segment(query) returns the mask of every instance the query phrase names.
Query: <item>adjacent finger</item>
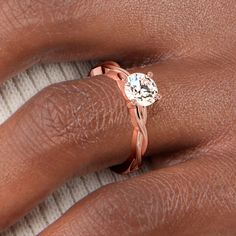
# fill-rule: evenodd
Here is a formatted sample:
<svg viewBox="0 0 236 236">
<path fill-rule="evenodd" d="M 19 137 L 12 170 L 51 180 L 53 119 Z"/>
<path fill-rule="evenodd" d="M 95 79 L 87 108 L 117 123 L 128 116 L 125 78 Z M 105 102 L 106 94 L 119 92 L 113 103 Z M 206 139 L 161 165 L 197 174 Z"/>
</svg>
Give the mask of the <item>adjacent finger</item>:
<svg viewBox="0 0 236 236">
<path fill-rule="evenodd" d="M 129 156 L 132 129 L 126 105 L 115 82 L 104 76 L 99 76 L 90 79 L 66 82 L 50 86 L 32 99 L 0 128 L 0 163 L 2 172 L 0 174 L 0 224 L 2 228 L 9 224 L 24 214 L 51 191 L 69 177 L 76 174 L 82 174 L 103 168 L 123 162 Z M 160 102 L 149 108 L 148 128 L 150 143 L 148 150 L 148 154 L 170 151 L 177 151 L 195 146 L 210 139 L 220 132 L 226 132 L 225 126 L 232 123 L 232 109 L 224 109 L 232 104 L 233 98 L 228 93 L 232 86 L 233 78 L 229 77 L 222 91 L 222 74 L 226 75 L 225 69 L 219 68 L 216 76 L 212 79 L 212 69 L 203 72 L 202 66 L 193 65 L 187 69 L 184 62 L 174 62 L 170 64 L 161 64 L 143 68 L 136 68 L 137 71 L 145 72 L 149 70 L 153 72 L 163 98 Z M 220 96 L 225 96 L 224 100 L 217 99 Z M 13 191 L 18 193 L 13 195 Z"/>
<path fill-rule="evenodd" d="M 144 61 L 149 62 L 161 60 L 162 61 L 190 56 L 197 59 L 217 57 L 217 61 L 221 64 L 222 58 L 233 61 L 233 49 L 230 50 L 235 34 L 235 25 L 233 20 L 235 13 L 235 1 L 227 1 L 227 4 L 212 4 L 211 0 L 200 1 L 189 1 L 182 3 L 174 1 L 167 2 L 157 1 L 101 1 L 77 1 L 71 0 L 59 2 L 54 2 L 31 0 L 17 2 L 13 0 L 1 0 L 0 5 L 0 81 L 41 60 L 53 60 L 78 58 L 83 60 L 92 58 L 117 59 L 131 63 Z M 204 16 L 209 13 L 211 17 Z M 204 24 L 201 23 L 204 18 Z"/>
<path fill-rule="evenodd" d="M 184 158 L 189 155 L 195 158 L 182 164 L 160 170 L 154 171 L 144 175 L 118 183 L 111 184 L 100 189 L 88 196 L 73 207 L 64 215 L 39 235 L 44 236 L 50 235 L 83 236 L 97 235 L 101 236 L 114 235 L 139 236 L 190 235 L 234 235 L 236 230 L 235 220 L 236 214 L 236 172 L 235 170 L 236 164 L 234 143 L 233 136 L 228 135 L 223 141 L 217 141 L 212 145 L 207 145 L 194 151 L 190 151 L 180 155 Z"/>
</svg>

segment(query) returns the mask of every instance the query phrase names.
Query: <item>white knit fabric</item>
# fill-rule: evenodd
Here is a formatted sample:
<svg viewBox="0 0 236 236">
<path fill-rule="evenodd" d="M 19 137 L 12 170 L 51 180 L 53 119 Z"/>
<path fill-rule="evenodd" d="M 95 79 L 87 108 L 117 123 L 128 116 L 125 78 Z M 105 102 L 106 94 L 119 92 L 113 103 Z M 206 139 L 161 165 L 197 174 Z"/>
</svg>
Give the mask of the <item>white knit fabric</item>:
<svg viewBox="0 0 236 236">
<path fill-rule="evenodd" d="M 18 222 L 16 224 L 0 234 L 0 236 L 32 236 L 36 235 L 57 219 L 69 208 L 74 204 L 87 195 L 100 187 L 109 183 L 119 181 L 130 177 L 121 176 L 113 173 L 109 170 L 105 170 L 100 172 L 81 177 L 77 177 L 69 181 L 59 188 L 59 189 L 49 196 L 26 216 Z M 13 113 L 29 99 L 39 91 L 48 85 L 66 80 L 74 80 L 86 76 L 93 63 L 87 62 L 82 63 L 66 63 L 42 65 L 37 65 L 30 69 L 22 73 L 0 86 L 0 123 L 2 123 Z M 132 175 L 137 175 L 148 170 L 145 165 L 144 168 Z"/>
</svg>

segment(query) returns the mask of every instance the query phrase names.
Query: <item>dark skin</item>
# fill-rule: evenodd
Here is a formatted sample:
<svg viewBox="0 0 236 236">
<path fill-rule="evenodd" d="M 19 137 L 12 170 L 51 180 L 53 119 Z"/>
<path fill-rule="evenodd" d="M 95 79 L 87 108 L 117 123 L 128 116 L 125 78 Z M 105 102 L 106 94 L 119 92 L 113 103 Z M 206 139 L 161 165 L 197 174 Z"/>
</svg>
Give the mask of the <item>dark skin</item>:
<svg viewBox="0 0 236 236">
<path fill-rule="evenodd" d="M 111 184 L 100 189 L 79 202 L 57 221 L 46 229 L 41 235 L 136 235 L 235 235 L 236 229 L 236 131 L 235 126 L 236 78 L 236 36 L 235 25 L 236 5 L 234 0 L 216 1 L 207 0 L 193 1 L 94 1 L 73 0 L 63 1 L 26 1 L 0 0 L 0 77 L 2 81 L 38 62 L 56 61 L 78 59 L 82 60 L 93 59 L 118 61 L 125 67 L 137 67 L 130 70 L 144 72 L 152 71 L 163 98 L 148 109 L 148 123 L 149 143 L 147 156 L 151 156 L 151 163 L 153 170 L 146 174 L 118 183 Z M 4 229 L 21 217 L 67 179 L 75 175 L 81 175 L 122 163 L 130 153 L 130 144 L 132 129 L 125 103 L 115 82 L 105 76 L 99 76 L 75 81 L 65 82 L 48 87 L 35 96 L 0 127 L 0 229 Z"/>
</svg>

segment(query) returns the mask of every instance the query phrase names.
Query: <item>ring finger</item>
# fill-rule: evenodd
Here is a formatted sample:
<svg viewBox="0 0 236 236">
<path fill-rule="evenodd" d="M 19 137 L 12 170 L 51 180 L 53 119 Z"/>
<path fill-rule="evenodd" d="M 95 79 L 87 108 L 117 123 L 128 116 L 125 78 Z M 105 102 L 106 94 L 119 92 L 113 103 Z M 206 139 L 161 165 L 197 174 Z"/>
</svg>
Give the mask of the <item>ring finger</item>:
<svg viewBox="0 0 236 236">
<path fill-rule="evenodd" d="M 24 214 L 50 192 L 67 178 L 76 174 L 82 174 L 103 168 L 123 162 L 129 154 L 132 129 L 125 103 L 115 83 L 105 76 L 99 76 L 85 80 L 65 82 L 52 86 L 44 90 L 32 99 L 1 127 L 0 138 L 0 165 L 1 170 L 0 177 L 0 204 L 0 225 L 2 229 Z M 199 90 L 207 79 L 211 79 L 211 71 L 204 72 L 204 76 L 198 78 L 197 84 L 194 80 L 198 73 L 199 67 L 186 68 L 184 63 L 174 62 L 170 64 L 161 64 L 143 68 L 139 68 L 135 70 L 143 72 L 153 71 L 155 79 L 163 96 L 162 101 L 149 109 L 148 129 L 150 138 L 150 144 L 148 148 L 148 155 L 172 150 L 174 151 L 195 146 L 213 136 L 216 131 L 217 122 L 226 114 L 222 109 L 209 120 L 203 111 L 212 112 L 208 109 L 215 100 L 207 100 L 208 95 L 213 96 L 211 85 L 205 87 L 206 97 L 201 96 Z M 195 117 L 192 117 L 193 104 L 202 110 L 194 110 Z M 212 131 L 207 130 L 211 121 Z M 182 97 L 181 103 L 175 98 Z M 221 92 L 216 85 L 215 91 Z M 199 122 L 193 122 L 196 117 Z M 232 101 L 221 101 L 225 103 Z"/>
</svg>

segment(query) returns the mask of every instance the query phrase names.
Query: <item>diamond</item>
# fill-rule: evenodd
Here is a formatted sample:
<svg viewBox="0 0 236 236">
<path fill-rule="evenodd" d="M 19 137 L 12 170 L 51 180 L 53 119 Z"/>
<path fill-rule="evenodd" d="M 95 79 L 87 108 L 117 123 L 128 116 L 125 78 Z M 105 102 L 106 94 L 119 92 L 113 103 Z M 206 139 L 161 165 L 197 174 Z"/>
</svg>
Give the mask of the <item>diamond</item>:
<svg viewBox="0 0 236 236">
<path fill-rule="evenodd" d="M 126 95 L 128 99 L 132 101 L 136 104 L 142 106 L 148 106 L 154 103 L 158 98 L 158 89 L 155 82 L 148 75 L 141 73 L 134 73 L 127 76 L 127 80 L 125 84 L 124 89 Z"/>
</svg>

